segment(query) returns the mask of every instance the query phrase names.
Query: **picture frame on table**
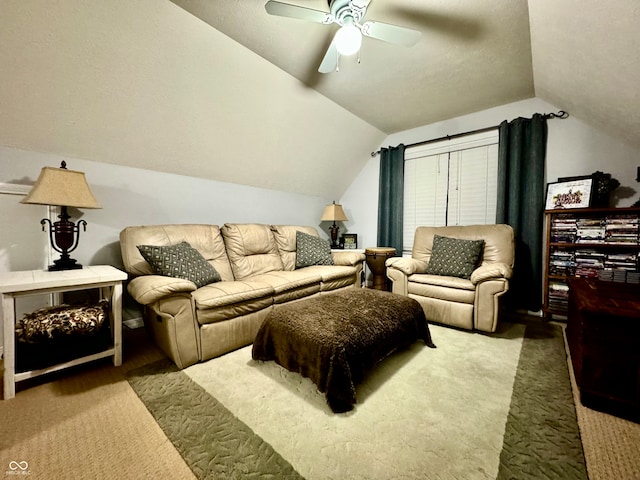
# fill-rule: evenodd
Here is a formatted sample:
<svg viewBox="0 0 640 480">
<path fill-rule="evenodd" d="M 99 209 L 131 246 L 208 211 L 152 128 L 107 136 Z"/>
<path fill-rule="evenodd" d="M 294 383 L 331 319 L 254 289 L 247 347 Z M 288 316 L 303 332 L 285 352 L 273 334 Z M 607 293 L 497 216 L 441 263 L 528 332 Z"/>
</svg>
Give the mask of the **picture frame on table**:
<svg viewBox="0 0 640 480">
<path fill-rule="evenodd" d="M 593 178 L 588 177 L 572 179 L 548 183 L 547 186 L 545 210 L 564 209 L 588 208 L 591 202 L 593 182 Z"/>
<path fill-rule="evenodd" d="M 343 244 L 343 248 L 346 249 L 357 249 L 357 234 L 353 233 L 349 234 L 346 233 L 342 235 L 341 240 L 341 244 Z"/>
</svg>

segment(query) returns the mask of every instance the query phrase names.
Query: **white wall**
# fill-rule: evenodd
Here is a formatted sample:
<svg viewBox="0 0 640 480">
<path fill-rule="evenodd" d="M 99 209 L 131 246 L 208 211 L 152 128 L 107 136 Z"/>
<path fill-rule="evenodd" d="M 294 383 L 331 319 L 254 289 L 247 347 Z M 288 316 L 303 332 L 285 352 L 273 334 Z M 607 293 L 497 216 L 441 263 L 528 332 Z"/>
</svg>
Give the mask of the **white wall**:
<svg viewBox="0 0 640 480">
<path fill-rule="evenodd" d="M 86 233 L 82 231 L 79 248 L 70 255 L 82 264 L 110 264 L 123 267 L 119 247 L 119 233 L 125 226 L 173 223 L 205 223 L 209 224 L 246 223 L 313 225 L 326 239 L 328 223 L 319 221 L 325 207 L 332 199 L 240 185 L 89 161 L 4 147 L 0 147 L 0 183 L 33 184 L 43 166 L 59 167 L 62 160 L 66 160 L 68 169 L 83 171 L 92 190 L 102 207 L 96 210 L 69 209 L 73 222 L 81 218 L 88 222 Z M 25 263 L 23 256 L 17 257 L 16 242 L 7 240 L 8 231 L 0 235 L 0 253 L 5 269 L 11 270 L 43 267 L 46 262 L 43 250 L 33 248 L 29 265 Z M 31 218 L 41 215 L 42 207 L 34 205 L 19 205 L 13 209 L 0 211 L 1 225 L 12 225 L 12 215 L 19 209 Z M 30 225 L 20 222 L 21 233 L 11 232 L 11 238 L 25 238 L 22 248 L 31 248 L 27 241 L 33 237 L 44 236 L 38 219 Z M 12 194 L 17 204 L 21 198 Z"/>
<path fill-rule="evenodd" d="M 618 190 L 624 196 L 615 200 L 617 207 L 629 206 L 639 199 L 640 185 L 635 180 L 637 167 L 640 163 L 640 151 L 570 116 L 566 120 L 554 119 L 548 120 L 548 130 L 546 178 L 548 182 L 556 181 L 559 177 L 587 175 L 599 170 L 613 175 L 622 185 Z M 395 146 L 401 143 L 409 144 L 500 124 L 504 120 L 512 120 L 518 117 L 530 117 L 535 113 L 557 113 L 560 109 L 542 100 L 535 98 L 506 105 L 391 135 L 382 142 L 381 146 Z M 349 232 L 358 233 L 360 247 L 377 246 L 377 222 L 379 155 L 371 159 L 341 197 L 341 203 L 350 213 Z"/>
<path fill-rule="evenodd" d="M 336 197 L 343 192 L 368 159 L 365 151 L 376 147 L 385 134 L 168 0 L 1 0 L 0 5 L 0 145 L 95 161 L 296 193 Z"/>
</svg>

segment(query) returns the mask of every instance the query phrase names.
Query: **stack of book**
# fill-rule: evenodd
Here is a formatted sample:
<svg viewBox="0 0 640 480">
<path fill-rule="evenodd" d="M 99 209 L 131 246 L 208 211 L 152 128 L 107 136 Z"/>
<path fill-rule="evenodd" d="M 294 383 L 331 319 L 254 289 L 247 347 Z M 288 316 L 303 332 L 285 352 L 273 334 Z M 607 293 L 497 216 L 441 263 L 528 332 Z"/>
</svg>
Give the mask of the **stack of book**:
<svg viewBox="0 0 640 480">
<path fill-rule="evenodd" d="M 639 217 L 635 215 L 622 215 L 620 216 L 610 216 L 605 219 L 605 238 L 607 243 L 611 243 L 625 245 L 636 245 L 640 243 L 639 227 L 640 223 Z"/>
<path fill-rule="evenodd" d="M 640 271 L 636 271 L 634 272 L 631 271 L 627 272 L 627 283 L 636 284 L 640 284 Z"/>
<path fill-rule="evenodd" d="M 604 268 L 599 272 L 598 276 L 599 280 L 623 283 L 640 283 L 640 254 L 632 253 L 612 253 L 606 255 L 604 263 Z"/>
<path fill-rule="evenodd" d="M 612 269 L 604 268 L 598 272 L 598 279 L 602 281 L 606 281 L 610 282 L 613 281 L 613 271 Z"/>
<path fill-rule="evenodd" d="M 581 249 L 575 251 L 575 258 L 576 266 L 575 275 L 581 277 L 598 277 L 598 273 L 604 268 L 605 254 L 597 250 L 585 249 Z"/>
<path fill-rule="evenodd" d="M 575 243 L 604 243 L 606 233 L 605 226 L 602 220 L 598 218 L 579 218 L 576 222 L 576 239 Z"/>
<path fill-rule="evenodd" d="M 574 243 L 576 236 L 576 218 L 568 215 L 559 214 L 554 217 L 552 221 L 550 235 L 550 241 L 556 243 Z"/>
<path fill-rule="evenodd" d="M 566 310 L 568 307 L 568 302 L 569 288 L 567 284 L 560 282 L 554 281 L 549 284 L 548 300 L 550 308 L 558 310 Z"/>
<path fill-rule="evenodd" d="M 638 264 L 638 259 L 635 253 L 631 252 L 626 253 L 613 253 L 607 254 L 605 260 L 604 264 L 605 268 L 616 269 L 622 269 L 628 271 L 633 271 L 637 270 Z"/>
<path fill-rule="evenodd" d="M 613 269 L 613 281 L 615 282 L 622 283 L 626 283 L 627 271 L 623 269 Z"/>
<path fill-rule="evenodd" d="M 575 276 L 576 264 L 574 252 L 558 249 L 550 251 L 549 270 L 549 275 L 560 276 Z"/>
</svg>

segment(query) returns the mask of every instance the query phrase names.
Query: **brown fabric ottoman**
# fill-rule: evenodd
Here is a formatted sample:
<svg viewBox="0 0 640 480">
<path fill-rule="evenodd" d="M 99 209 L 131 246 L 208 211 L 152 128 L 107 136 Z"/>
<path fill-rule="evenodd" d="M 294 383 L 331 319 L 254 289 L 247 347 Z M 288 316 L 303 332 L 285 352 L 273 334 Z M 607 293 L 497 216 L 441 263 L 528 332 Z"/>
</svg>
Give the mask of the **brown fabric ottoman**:
<svg viewBox="0 0 640 480">
<path fill-rule="evenodd" d="M 434 348 L 424 313 L 417 301 L 404 296 L 376 290 L 353 288 L 336 293 L 324 295 L 278 307 L 264 321 L 253 343 L 252 355 L 255 360 L 266 361 L 273 360 L 284 368 L 310 378 L 325 395 L 330 408 L 336 413 L 350 411 L 356 402 L 356 386 L 377 363 L 398 348 L 410 345 L 419 339 L 423 340 L 427 346 Z"/>
</svg>

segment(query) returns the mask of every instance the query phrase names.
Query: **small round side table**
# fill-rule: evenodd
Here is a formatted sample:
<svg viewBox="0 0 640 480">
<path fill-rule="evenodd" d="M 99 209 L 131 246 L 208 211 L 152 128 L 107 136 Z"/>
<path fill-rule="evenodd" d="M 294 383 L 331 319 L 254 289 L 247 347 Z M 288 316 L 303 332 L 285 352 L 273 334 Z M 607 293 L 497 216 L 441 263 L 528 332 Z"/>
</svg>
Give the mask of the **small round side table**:
<svg viewBox="0 0 640 480">
<path fill-rule="evenodd" d="M 395 256 L 396 252 L 395 248 L 389 247 L 371 247 L 365 249 L 366 261 L 367 265 L 372 273 L 373 279 L 373 289 L 388 291 L 390 290 L 390 286 L 386 276 L 386 268 L 385 263 L 387 258 Z"/>
</svg>

